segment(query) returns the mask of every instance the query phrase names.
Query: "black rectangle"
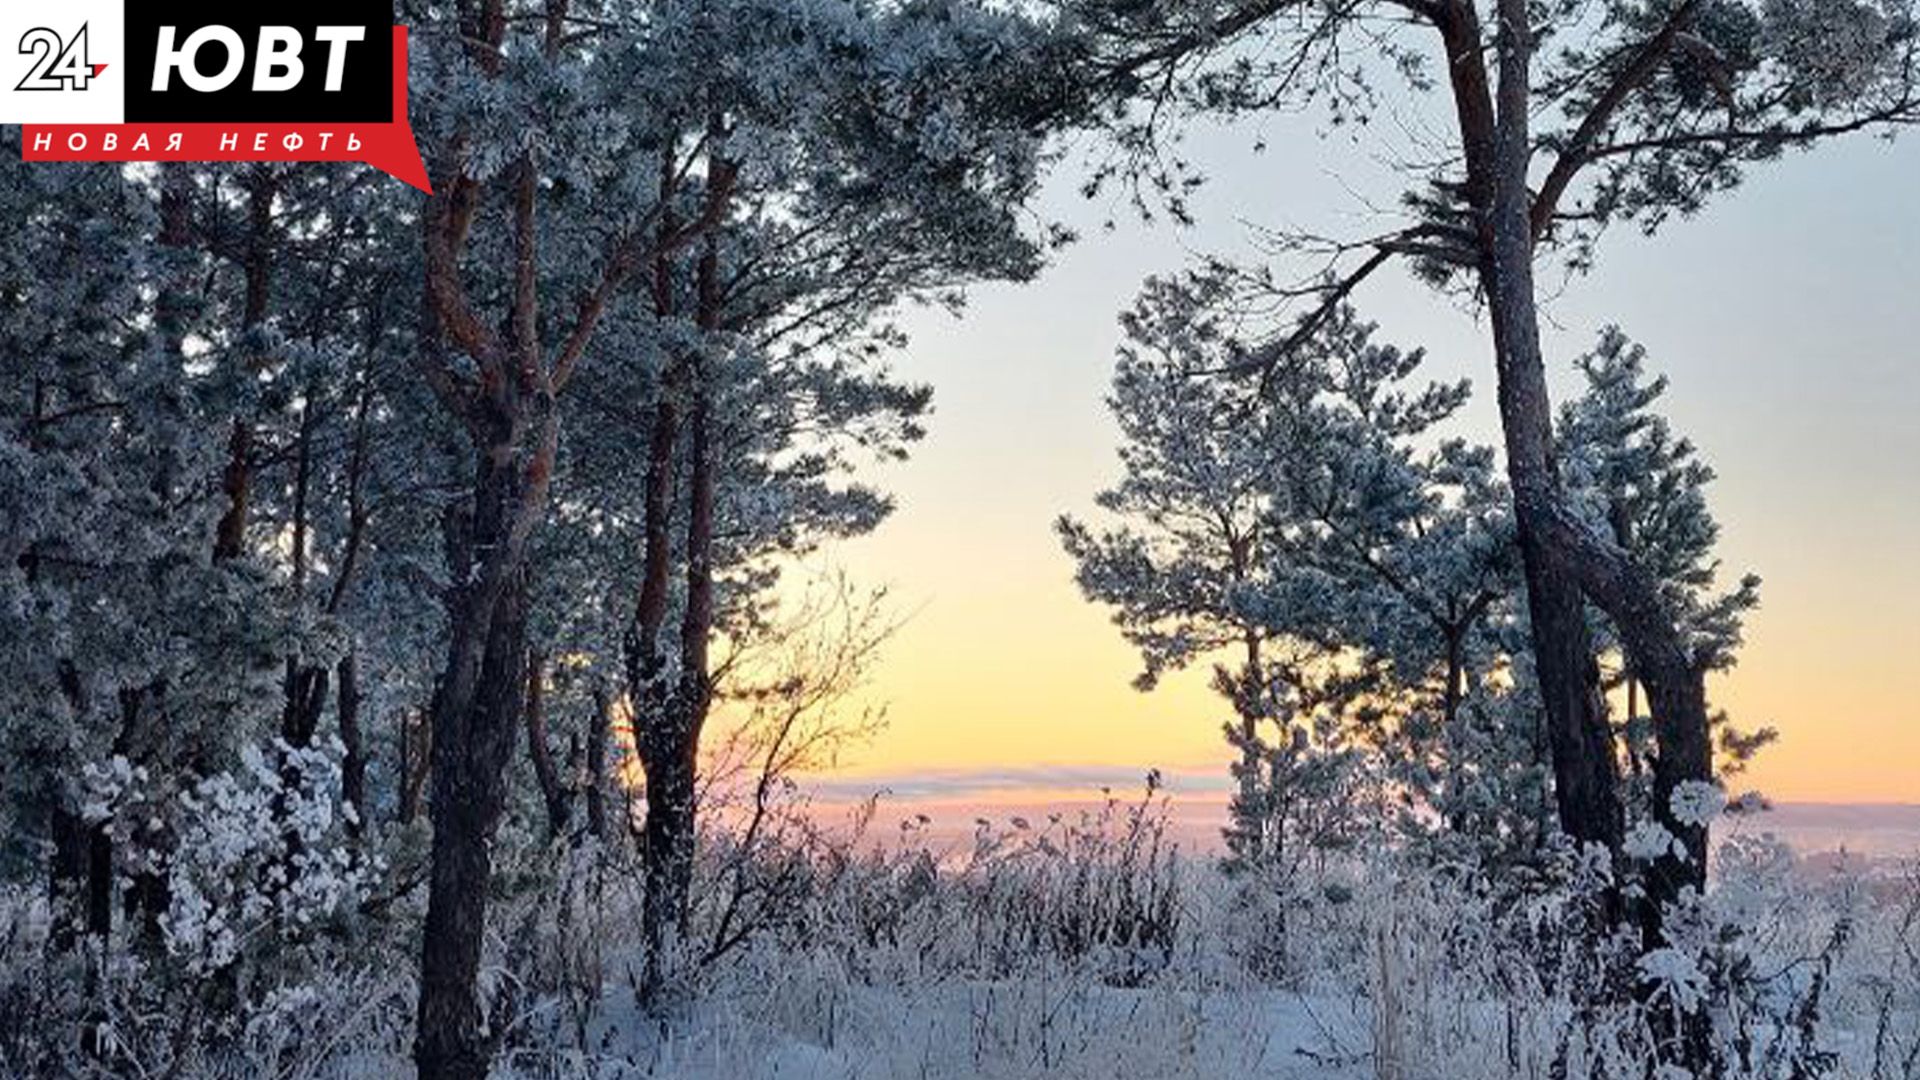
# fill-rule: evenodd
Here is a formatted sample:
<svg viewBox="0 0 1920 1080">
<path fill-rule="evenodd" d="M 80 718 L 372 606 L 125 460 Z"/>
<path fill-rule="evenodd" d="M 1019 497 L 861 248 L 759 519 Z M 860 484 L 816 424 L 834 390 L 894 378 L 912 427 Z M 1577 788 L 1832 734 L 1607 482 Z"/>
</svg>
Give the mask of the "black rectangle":
<svg viewBox="0 0 1920 1080">
<path fill-rule="evenodd" d="M 393 118 L 393 0 L 315 0 L 273 3 L 256 0 L 127 0 L 126 42 L 128 66 L 125 118 L 128 123 L 279 122 L 391 122 Z M 186 85 L 177 72 L 170 72 L 164 92 L 152 89 L 162 26 L 173 26 L 176 48 L 205 26 L 224 26 L 238 34 L 244 58 L 231 82 L 215 91 L 196 90 Z M 303 76 L 298 85 L 283 91 L 253 90 L 262 26 L 287 26 L 300 33 Z M 344 46 L 344 65 L 338 91 L 325 90 L 330 44 L 316 39 L 315 30 L 322 26 L 364 26 L 364 39 Z M 194 53 L 196 71 L 215 78 L 229 67 L 227 45 L 210 39 Z"/>
</svg>

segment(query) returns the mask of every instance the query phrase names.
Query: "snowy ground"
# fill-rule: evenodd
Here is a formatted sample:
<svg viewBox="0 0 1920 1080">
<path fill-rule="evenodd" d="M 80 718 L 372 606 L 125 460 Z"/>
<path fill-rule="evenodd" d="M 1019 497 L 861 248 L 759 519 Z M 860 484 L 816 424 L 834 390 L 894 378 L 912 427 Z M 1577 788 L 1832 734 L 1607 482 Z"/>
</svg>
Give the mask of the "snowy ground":
<svg viewBox="0 0 1920 1080">
<path fill-rule="evenodd" d="M 750 941 L 691 974 L 664 1019 L 647 1018 L 635 1003 L 639 898 L 622 854 L 530 848 L 502 851 L 504 897 L 494 910 L 483 982 L 500 1015 L 510 1016 L 495 1075 L 703 1080 L 935 1080 L 1271 1078 L 1275 1080 L 1592 1080 L 1644 1075 L 1632 1046 L 1646 1019 L 1629 1009 L 1581 1014 L 1584 945 L 1555 928 L 1565 911 L 1551 891 L 1515 899 L 1383 853 L 1316 868 L 1289 885 L 1284 935 L 1209 858 L 1155 854 L 1159 826 L 1121 814 L 1078 833 L 1061 827 L 1002 837 L 977 851 L 811 848 L 799 877 L 754 878 Z M 1753 928 L 1730 954 L 1710 942 L 1695 961 L 1734 956 L 1751 967 L 1727 1014 L 1729 1044 L 1750 1040 L 1752 1064 L 1726 1080 L 1920 1080 L 1920 879 L 1890 860 L 1838 868 L 1729 831 L 1711 907 L 1715 919 Z M 323 934 L 252 986 L 241 1024 L 179 1066 L 170 1056 L 182 1001 L 140 996 L 160 972 L 115 965 L 102 1000 L 131 1068 L 103 1075 L 335 1078 L 409 1075 L 418 897 L 340 941 Z M 9 1075 L 7 1048 L 92 1006 L 58 999 L 85 981 L 40 963 L 35 892 L 0 897 L 0 1006 L 20 1019 L 0 1036 L 0 1076 Z M 694 933 L 712 932 L 715 902 L 738 882 L 718 859 L 707 866 Z M 1794 1071 L 1811 1053 L 1826 1063 L 1818 1073 Z"/>
<path fill-rule="evenodd" d="M 681 1077 L 692 1080 L 876 1080 L 899 1078 L 1138 1077 L 1184 1078 L 1247 1077 L 1295 1078 L 1369 1075 L 1354 1045 L 1360 1035 L 1351 1009 L 1277 992 L 1191 994 L 1023 981 L 936 987 L 917 992 L 867 987 L 820 987 L 812 995 L 792 986 L 749 1007 L 699 1015 L 675 1029 L 666 1041 L 643 1037 L 618 1061 L 602 1059 L 600 1075 Z M 628 1032 L 648 1029 L 629 1015 L 621 1026 Z"/>
</svg>

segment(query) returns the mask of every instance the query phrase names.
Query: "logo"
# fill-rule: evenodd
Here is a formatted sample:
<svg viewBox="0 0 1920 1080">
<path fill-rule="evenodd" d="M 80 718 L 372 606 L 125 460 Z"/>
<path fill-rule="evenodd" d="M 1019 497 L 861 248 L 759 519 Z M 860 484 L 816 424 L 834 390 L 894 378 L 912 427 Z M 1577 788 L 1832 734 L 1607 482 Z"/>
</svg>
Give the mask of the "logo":
<svg viewBox="0 0 1920 1080">
<path fill-rule="evenodd" d="M 92 79 L 106 68 L 105 64 L 93 65 L 88 62 L 87 46 L 88 34 L 87 25 L 83 23 L 77 33 L 70 40 L 63 40 L 59 34 L 45 27 L 37 27 L 26 32 L 20 39 L 19 52 L 34 57 L 29 70 L 15 87 L 15 91 L 45 91 L 86 90 Z"/>
<path fill-rule="evenodd" d="M 65 0 L 53 11 L 36 4 L 34 13 L 0 11 L 0 123 L 21 123 L 24 160 L 364 161 L 425 191 L 429 184 L 407 120 L 407 35 L 393 20 L 392 0 L 312 0 L 304 5 L 266 5 L 254 0 Z"/>
</svg>

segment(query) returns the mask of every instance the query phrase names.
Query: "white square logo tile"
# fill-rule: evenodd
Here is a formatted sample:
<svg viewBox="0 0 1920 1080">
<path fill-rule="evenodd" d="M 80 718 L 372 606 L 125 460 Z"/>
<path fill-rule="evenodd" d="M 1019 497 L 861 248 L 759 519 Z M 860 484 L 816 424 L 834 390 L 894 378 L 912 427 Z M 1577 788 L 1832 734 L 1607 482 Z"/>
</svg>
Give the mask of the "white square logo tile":
<svg viewBox="0 0 1920 1080">
<path fill-rule="evenodd" d="M 9 0 L 0 4 L 0 124 L 109 124 L 122 122 L 124 114 L 124 89 L 129 70 L 125 55 L 124 0 L 64 0 L 58 3 L 25 3 Z"/>
</svg>

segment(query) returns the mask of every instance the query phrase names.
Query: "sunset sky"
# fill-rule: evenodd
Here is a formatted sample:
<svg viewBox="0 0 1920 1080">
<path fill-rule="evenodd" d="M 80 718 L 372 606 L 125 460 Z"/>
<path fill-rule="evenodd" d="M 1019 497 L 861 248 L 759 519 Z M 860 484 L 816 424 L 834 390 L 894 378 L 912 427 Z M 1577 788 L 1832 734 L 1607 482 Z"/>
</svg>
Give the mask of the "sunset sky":
<svg viewBox="0 0 1920 1080">
<path fill-rule="evenodd" d="M 1215 179 L 1198 201 L 1200 227 L 1141 226 L 1124 207 L 1079 199 L 1074 164 L 1064 165 L 1044 208 L 1084 233 L 1035 284 L 980 289 L 963 320 L 916 312 L 899 374 L 936 387 L 932 433 L 911 461 L 875 474 L 899 498 L 899 513 L 874 536 L 832 549 L 830 560 L 867 584 L 886 584 L 909 622 L 889 644 L 868 696 L 889 706 L 890 728 L 845 761 L 833 789 L 885 786 L 916 797 L 988 800 L 1133 783 L 1149 765 L 1169 771 L 1177 793 L 1225 787 L 1224 711 L 1196 673 L 1144 695 L 1128 687 L 1137 662 L 1102 610 L 1080 599 L 1049 523 L 1061 512 L 1088 513 L 1094 492 L 1116 478 L 1115 432 L 1102 403 L 1118 333 L 1115 318 L 1148 274 L 1178 270 L 1194 252 L 1249 252 L 1248 222 L 1356 236 L 1377 227 L 1364 199 L 1389 206 L 1395 189 L 1371 155 L 1302 127 L 1269 129 L 1272 148 L 1256 157 L 1244 135 L 1212 131 L 1192 147 Z M 1721 474 L 1711 493 L 1728 572 L 1755 570 L 1766 580 L 1739 669 L 1714 687 L 1715 699 L 1745 725 L 1775 724 L 1783 737 L 1752 770 L 1751 783 L 1779 800 L 1920 802 L 1920 695 L 1914 660 L 1920 583 L 1920 237 L 1920 143 L 1855 139 L 1764 168 L 1696 220 L 1671 223 L 1654 243 L 1627 229 L 1605 239 L 1598 269 L 1550 300 L 1546 344 L 1559 386 L 1604 323 L 1618 322 L 1672 379 L 1666 411 Z M 1388 341 L 1429 347 L 1431 376 L 1474 379 L 1469 435 L 1495 443 L 1490 345 L 1471 314 L 1400 276 L 1367 284 L 1355 300 Z"/>
</svg>

